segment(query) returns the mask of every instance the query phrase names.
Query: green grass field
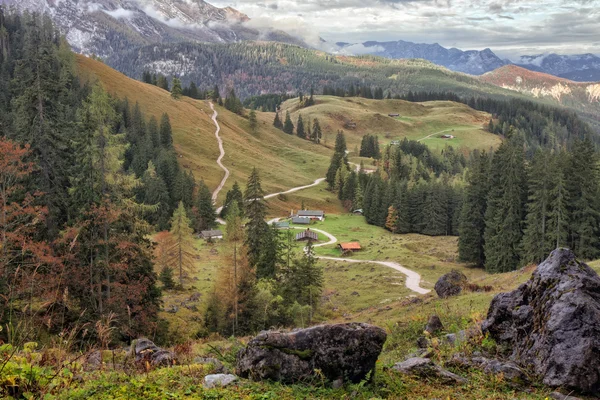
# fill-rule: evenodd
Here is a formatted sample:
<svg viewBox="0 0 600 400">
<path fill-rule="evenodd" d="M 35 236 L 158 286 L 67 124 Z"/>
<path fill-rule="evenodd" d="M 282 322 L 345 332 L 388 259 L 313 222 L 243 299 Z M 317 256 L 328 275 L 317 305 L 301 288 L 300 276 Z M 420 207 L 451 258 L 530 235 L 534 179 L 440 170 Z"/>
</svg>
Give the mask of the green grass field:
<svg viewBox="0 0 600 400">
<path fill-rule="evenodd" d="M 299 115 L 302 115 L 304 121 L 318 118 L 324 133 L 324 145 L 333 146 L 337 130 L 343 130 L 346 134 L 348 149 L 352 152 L 360 148 L 360 141 L 365 134 L 374 134 L 379 136 L 381 146 L 396 140 L 407 139 L 418 140 L 432 134 L 447 131 L 455 135 L 456 139 L 446 140 L 441 139 L 436 136 L 423 142 L 438 150 L 449 144 L 458 149 L 487 149 L 499 146 L 501 138 L 483 130 L 491 118 L 489 114 L 474 110 L 463 104 L 444 101 L 436 101 L 421 103 L 414 103 L 398 100 L 372 100 L 361 98 L 341 98 L 330 96 L 316 96 L 316 105 L 306 108 L 299 108 L 299 99 L 290 99 L 282 105 L 282 115 L 289 111 L 295 125 Z M 356 123 L 356 128 L 348 128 L 347 122 Z M 399 113 L 401 117 L 391 117 L 387 115 Z"/>
<path fill-rule="evenodd" d="M 230 112 L 224 108 L 216 106 L 226 155 L 223 162 L 231 172 L 231 176 L 219 197 L 219 202 L 224 199 L 227 191 L 237 180 L 243 188 L 252 169 L 256 167 L 260 172 L 263 188 L 267 194 L 284 191 L 293 187 L 309 184 L 318 178 L 324 177 L 330 161 L 331 150 L 326 147 L 316 145 L 309 141 L 285 134 L 272 126 L 273 113 L 257 113 L 258 125 L 256 132 L 251 131 L 248 120 Z M 147 119 L 152 115 L 159 119 L 164 112 L 169 114 L 173 130 L 175 148 L 180 157 L 180 163 L 183 167 L 192 171 L 196 179 L 203 179 L 211 190 L 216 188 L 225 173 L 216 164 L 219 153 L 211 111 L 208 102 L 183 97 L 179 100 L 172 99 L 170 93 L 157 87 L 127 77 L 102 63 L 83 56 L 77 56 L 79 76 L 88 81 L 99 81 L 109 93 L 119 98 L 128 98 L 131 105 L 138 102 Z"/>
</svg>

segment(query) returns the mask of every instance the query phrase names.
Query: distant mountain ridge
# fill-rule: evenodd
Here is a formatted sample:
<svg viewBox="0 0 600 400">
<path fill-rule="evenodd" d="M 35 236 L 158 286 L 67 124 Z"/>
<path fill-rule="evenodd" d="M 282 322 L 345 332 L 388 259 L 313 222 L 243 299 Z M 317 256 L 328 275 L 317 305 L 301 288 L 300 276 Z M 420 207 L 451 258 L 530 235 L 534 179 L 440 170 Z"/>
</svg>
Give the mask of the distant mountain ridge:
<svg viewBox="0 0 600 400">
<path fill-rule="evenodd" d="M 472 51 L 463 51 L 455 48 L 447 49 L 438 44 L 420 44 L 399 40 L 400 41 L 384 42 L 370 41 L 360 44 L 364 49 L 360 49 L 364 53 L 393 59 L 416 58 L 424 59 L 445 67 L 454 71 L 466 73 L 473 75 L 479 75 L 503 66 L 507 63 L 495 55 L 489 48 L 482 51 L 470 50 Z M 343 43 L 339 43 L 341 52 L 351 52 L 355 49 L 357 45 Z"/>
<path fill-rule="evenodd" d="M 336 43 L 339 52 L 351 54 L 369 54 L 393 59 L 416 58 L 421 58 L 455 71 L 475 75 L 481 75 L 507 65 L 513 64 L 534 71 L 541 72 L 576 81 L 600 81 L 600 57 L 592 54 L 569 55 L 547 54 L 529 56 L 524 55 L 514 62 L 500 58 L 489 48 L 480 51 L 476 50 L 469 50 L 465 51 L 455 48 L 446 48 L 436 43 L 432 44 L 415 43 L 400 40 L 387 42 L 369 41 L 359 44 L 355 44 L 342 42 Z"/>
<path fill-rule="evenodd" d="M 256 40 L 277 41 L 303 45 L 302 41 L 278 30 L 257 28 L 252 27 L 248 16 L 230 7 L 218 8 L 202 0 L 0 0 L 0 5 L 20 11 L 40 12 L 49 14 L 75 51 L 85 54 L 95 54 L 104 58 L 132 48 L 156 43 L 201 42 L 214 42 L 227 43 L 245 40 Z"/>
</svg>

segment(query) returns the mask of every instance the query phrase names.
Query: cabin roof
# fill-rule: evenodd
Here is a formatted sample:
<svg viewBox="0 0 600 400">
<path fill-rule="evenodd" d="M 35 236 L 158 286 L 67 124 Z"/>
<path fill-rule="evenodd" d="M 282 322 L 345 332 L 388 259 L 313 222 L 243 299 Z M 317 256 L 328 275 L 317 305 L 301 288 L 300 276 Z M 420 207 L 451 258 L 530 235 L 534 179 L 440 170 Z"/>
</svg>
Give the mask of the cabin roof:
<svg viewBox="0 0 600 400">
<path fill-rule="evenodd" d="M 356 242 L 349 242 L 347 243 L 340 243 L 339 245 L 341 249 L 345 251 L 348 250 L 360 250 L 361 248 L 361 247 L 360 243 Z"/>
</svg>

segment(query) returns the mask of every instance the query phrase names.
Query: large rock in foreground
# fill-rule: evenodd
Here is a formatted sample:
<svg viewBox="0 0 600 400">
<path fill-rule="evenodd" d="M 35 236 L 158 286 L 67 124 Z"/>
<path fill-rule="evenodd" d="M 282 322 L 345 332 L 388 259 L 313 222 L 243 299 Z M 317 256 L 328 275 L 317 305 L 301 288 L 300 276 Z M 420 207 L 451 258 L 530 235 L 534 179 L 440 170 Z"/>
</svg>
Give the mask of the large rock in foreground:
<svg viewBox="0 0 600 400">
<path fill-rule="evenodd" d="M 326 378 L 332 381 L 347 381 L 358 383 L 374 372 L 376 362 L 387 336 L 383 329 L 367 324 L 350 323 L 346 324 L 324 325 L 289 332 L 271 331 L 262 332 L 249 342 L 248 346 L 237 354 L 237 375 L 257 381 L 266 379 L 288 383 L 298 382 L 314 376 L 315 369 L 319 369 Z"/>
<path fill-rule="evenodd" d="M 132 350 L 135 356 L 136 362 L 146 361 L 150 362 L 152 366 L 170 366 L 176 364 L 176 357 L 174 353 L 157 346 L 151 341 L 145 338 L 140 338 L 132 343 Z"/>
<path fill-rule="evenodd" d="M 456 270 L 452 270 L 451 272 L 446 274 L 439 278 L 434 287 L 436 292 L 440 298 L 446 298 L 458 295 L 460 294 L 467 283 L 467 277 L 461 272 Z"/>
<path fill-rule="evenodd" d="M 489 309 L 487 319 L 482 326 L 482 330 L 489 333 L 498 343 L 509 346 L 512 351 L 511 358 L 523 367 L 530 368 L 541 378 L 546 385 L 566 387 L 586 392 L 600 392 L 600 277 L 587 265 L 576 260 L 575 256 L 569 249 L 557 249 L 535 270 L 531 279 L 513 292 L 500 294 L 493 299 Z"/>
</svg>

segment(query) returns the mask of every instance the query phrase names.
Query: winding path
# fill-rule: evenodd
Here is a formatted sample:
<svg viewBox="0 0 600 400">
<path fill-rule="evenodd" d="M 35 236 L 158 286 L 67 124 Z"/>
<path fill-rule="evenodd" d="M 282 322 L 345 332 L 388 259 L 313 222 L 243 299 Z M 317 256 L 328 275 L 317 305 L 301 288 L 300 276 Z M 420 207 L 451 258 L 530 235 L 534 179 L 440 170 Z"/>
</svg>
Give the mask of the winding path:
<svg viewBox="0 0 600 400">
<path fill-rule="evenodd" d="M 264 196 L 264 199 L 267 199 L 275 197 L 282 194 L 287 194 L 306 189 L 317 186 L 318 185 L 323 182 L 327 178 L 320 178 L 316 180 L 311 184 L 297 187 L 290 189 L 286 191 L 275 193 L 267 195 Z"/>
<path fill-rule="evenodd" d="M 218 114 L 212 102 L 209 102 L 210 106 L 214 113 L 213 114 L 212 119 L 216 127 L 215 135 L 217 139 L 220 151 L 220 155 L 217 160 L 217 163 L 220 167 L 225 173 L 224 177 L 219 185 L 215 190 L 212 195 L 213 203 L 216 203 L 218 195 L 223 188 L 226 182 L 230 175 L 230 171 L 223 165 L 222 160 L 225 156 L 225 152 L 222 139 L 219 134 L 221 129 L 219 124 L 217 120 Z"/>
<path fill-rule="evenodd" d="M 315 258 L 340 262 L 357 263 L 365 263 L 378 264 L 395 270 L 405 275 L 406 277 L 405 285 L 408 289 L 420 294 L 428 294 L 431 290 L 420 287 L 421 277 L 418 273 L 402 266 L 395 262 L 368 260 L 361 260 L 322 256 L 315 256 Z M 337 238 L 329 233 L 319 229 L 309 228 L 313 231 L 321 233 L 328 237 L 329 241 L 324 243 L 315 244 L 314 247 L 321 247 L 337 243 Z M 295 229 L 306 229 L 302 227 L 295 227 Z"/>
</svg>

